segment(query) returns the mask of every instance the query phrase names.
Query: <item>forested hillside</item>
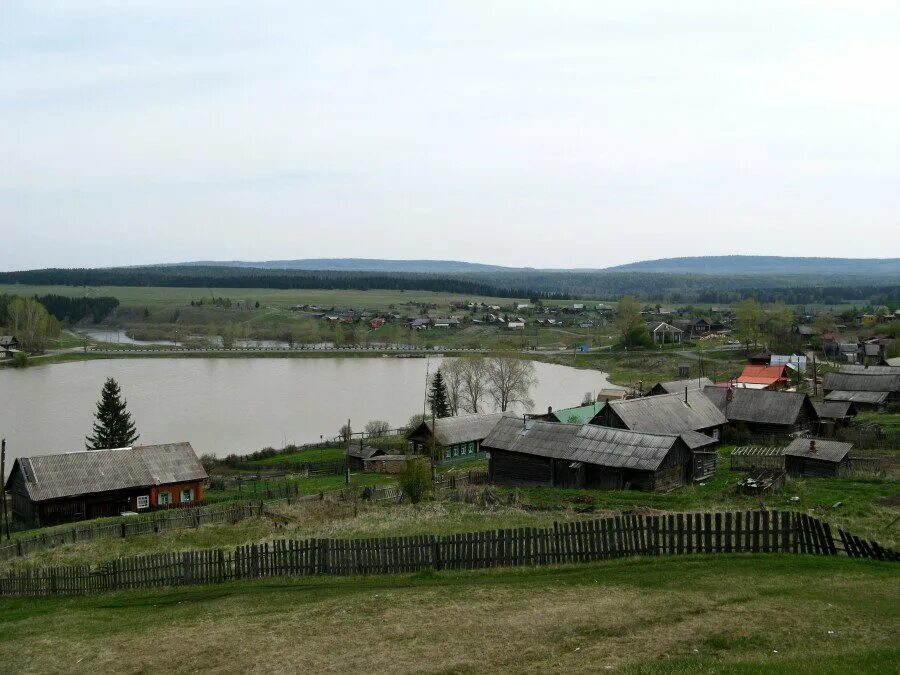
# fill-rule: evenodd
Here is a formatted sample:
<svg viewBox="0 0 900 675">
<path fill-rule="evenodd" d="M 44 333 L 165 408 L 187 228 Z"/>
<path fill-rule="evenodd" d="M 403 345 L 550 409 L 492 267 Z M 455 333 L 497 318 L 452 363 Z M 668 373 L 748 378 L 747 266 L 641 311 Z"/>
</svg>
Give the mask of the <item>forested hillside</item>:
<svg viewBox="0 0 900 675">
<path fill-rule="evenodd" d="M 706 256 L 686 257 L 641 261 L 610 268 L 606 271 L 658 272 L 718 275 L 823 275 L 835 276 L 891 277 L 896 281 L 900 276 L 900 258 L 870 259 L 731 255 L 727 256 Z"/>
<path fill-rule="evenodd" d="M 900 284 L 897 279 L 815 275 L 788 275 L 763 277 L 635 272 L 548 272 L 536 271 L 441 274 L 279 270 L 211 266 L 183 267 L 158 267 L 85 269 L 50 269 L 0 273 L 0 284 L 14 284 L 90 286 L 137 286 L 241 288 L 389 290 L 417 290 L 514 298 L 555 299 L 582 298 L 615 299 L 625 295 L 676 303 L 729 303 L 751 296 L 762 302 L 782 301 L 793 304 L 814 303 L 836 304 L 850 301 L 871 304 L 895 304 L 900 298 Z"/>
</svg>

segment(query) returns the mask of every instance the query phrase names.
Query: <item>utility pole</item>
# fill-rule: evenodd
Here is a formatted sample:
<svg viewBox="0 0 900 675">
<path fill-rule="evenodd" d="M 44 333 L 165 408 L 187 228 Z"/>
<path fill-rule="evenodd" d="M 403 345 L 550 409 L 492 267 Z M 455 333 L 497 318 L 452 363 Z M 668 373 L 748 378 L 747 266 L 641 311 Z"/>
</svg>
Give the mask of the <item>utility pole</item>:
<svg viewBox="0 0 900 675">
<path fill-rule="evenodd" d="M 6 438 L 0 440 L 0 478 L 4 483 L 3 489 L 0 492 L 0 497 L 2 497 L 3 525 L 5 528 L 6 538 L 9 542 L 10 536 L 8 515 L 5 485 L 5 465 L 6 443 Z"/>
<path fill-rule="evenodd" d="M 813 378 L 813 389 L 814 399 L 817 395 L 817 364 L 815 352 L 814 351 L 812 360 Z"/>
<path fill-rule="evenodd" d="M 348 487 L 350 484 L 350 448 L 352 440 L 352 429 L 350 425 L 351 421 L 348 417 L 346 432 L 346 436 L 347 442 L 345 462 L 345 483 Z"/>
</svg>

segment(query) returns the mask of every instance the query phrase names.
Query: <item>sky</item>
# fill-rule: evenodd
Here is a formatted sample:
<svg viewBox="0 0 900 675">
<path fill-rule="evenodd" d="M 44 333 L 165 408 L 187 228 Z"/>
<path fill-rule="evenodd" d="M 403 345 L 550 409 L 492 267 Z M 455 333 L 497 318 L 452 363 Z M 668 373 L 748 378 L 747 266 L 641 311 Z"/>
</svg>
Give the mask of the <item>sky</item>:
<svg viewBox="0 0 900 675">
<path fill-rule="evenodd" d="M 344 2 L 191 0 L 2 0 L 0 21 L 0 269 L 129 265 L 194 260 L 255 260 L 321 257 L 454 259 L 515 266 L 594 268 L 646 259 L 686 255 L 747 254 L 860 257 L 900 257 L 900 3 L 873 1 L 640 2 L 491 0 Z"/>
</svg>

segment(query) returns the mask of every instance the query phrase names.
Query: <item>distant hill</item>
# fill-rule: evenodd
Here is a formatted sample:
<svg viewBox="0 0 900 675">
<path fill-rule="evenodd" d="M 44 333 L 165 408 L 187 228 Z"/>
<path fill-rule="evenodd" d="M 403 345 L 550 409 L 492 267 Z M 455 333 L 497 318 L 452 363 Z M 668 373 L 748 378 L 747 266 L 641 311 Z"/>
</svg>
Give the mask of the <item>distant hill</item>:
<svg viewBox="0 0 900 675">
<path fill-rule="evenodd" d="M 231 267 L 261 269 L 345 271 L 426 273 L 437 274 L 483 272 L 518 271 L 513 268 L 485 264 L 443 260 L 397 260 L 354 258 L 315 258 L 307 259 L 259 261 L 206 261 L 175 263 L 169 266 L 188 267 Z"/>
<path fill-rule="evenodd" d="M 607 268 L 606 272 L 632 272 L 683 273 L 717 275 L 827 275 L 879 277 L 888 276 L 900 279 L 900 258 L 869 259 L 730 255 L 726 256 L 709 256 L 683 257 L 643 261 Z"/>
</svg>

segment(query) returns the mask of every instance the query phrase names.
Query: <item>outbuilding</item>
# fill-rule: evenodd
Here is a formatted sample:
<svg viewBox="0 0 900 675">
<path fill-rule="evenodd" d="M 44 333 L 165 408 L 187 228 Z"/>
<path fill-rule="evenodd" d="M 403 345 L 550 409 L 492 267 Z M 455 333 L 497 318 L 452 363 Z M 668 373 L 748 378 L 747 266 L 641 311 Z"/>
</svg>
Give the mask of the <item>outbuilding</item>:
<svg viewBox="0 0 900 675">
<path fill-rule="evenodd" d="M 667 489 L 683 484 L 691 478 L 691 451 L 679 436 L 643 433 L 592 425 L 575 425 L 509 418 L 503 418 L 483 443 L 490 455 L 489 472 L 492 483 L 515 486 L 542 486 L 567 488 L 633 489 L 650 491 Z"/>
<path fill-rule="evenodd" d="M 692 390 L 701 390 L 707 386 L 712 386 L 713 382 L 708 378 L 704 377 L 700 377 L 664 382 L 659 382 L 651 388 L 648 395 L 652 396 L 670 394 L 679 394 L 683 393 L 685 389 Z"/>
<path fill-rule="evenodd" d="M 786 472 L 790 475 L 804 477 L 832 477 L 837 476 L 850 465 L 849 454 L 852 448 L 852 444 L 818 438 L 796 438 L 783 452 Z"/>
<path fill-rule="evenodd" d="M 360 442 L 356 442 L 351 445 L 348 451 L 348 465 L 351 471 L 364 471 L 366 467 L 365 461 L 386 454 L 384 450 L 370 445 L 364 445 Z"/>
<path fill-rule="evenodd" d="M 13 519 L 24 526 L 38 527 L 79 520 L 118 515 L 124 512 L 138 512 L 161 508 L 202 504 L 204 484 L 208 477 L 190 444 L 184 443 L 136 446 L 117 449 L 81 451 L 16 459 L 4 487 L 11 495 Z"/>
<path fill-rule="evenodd" d="M 736 388 L 712 386 L 704 388 L 703 394 L 714 403 L 727 419 L 730 427 L 735 430 L 742 430 L 751 434 L 760 435 L 788 436 L 809 430 L 817 418 L 816 413 L 808 396 L 802 393 L 767 390 L 763 389 Z"/>
<path fill-rule="evenodd" d="M 407 436 L 410 449 L 414 453 L 429 456 L 434 452 L 434 458 L 439 465 L 474 458 L 482 458 L 486 456 L 481 444 L 502 417 L 522 418 L 517 414 L 509 411 L 504 413 L 479 413 L 435 419 L 426 419 Z"/>
</svg>

